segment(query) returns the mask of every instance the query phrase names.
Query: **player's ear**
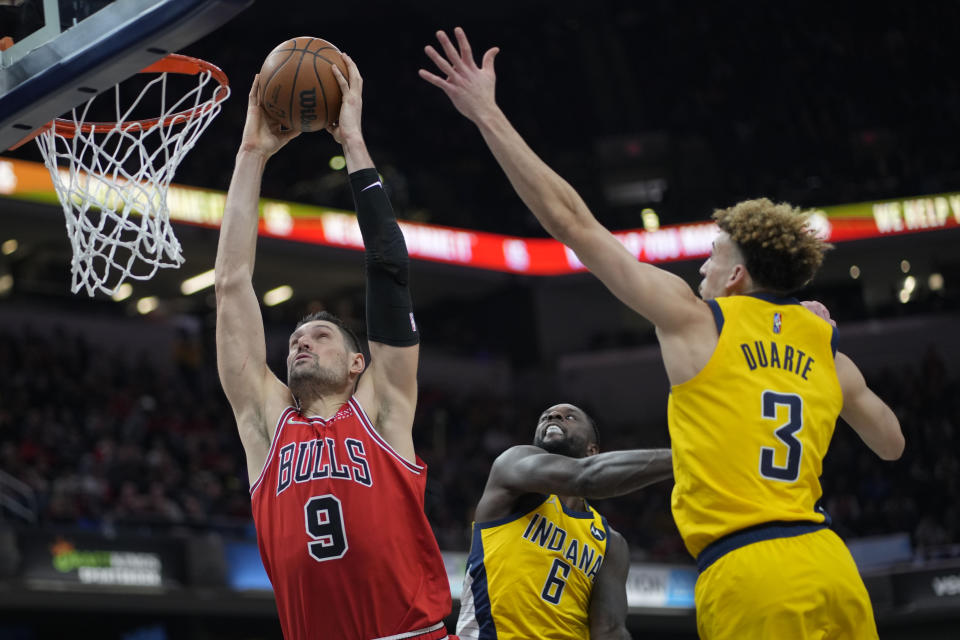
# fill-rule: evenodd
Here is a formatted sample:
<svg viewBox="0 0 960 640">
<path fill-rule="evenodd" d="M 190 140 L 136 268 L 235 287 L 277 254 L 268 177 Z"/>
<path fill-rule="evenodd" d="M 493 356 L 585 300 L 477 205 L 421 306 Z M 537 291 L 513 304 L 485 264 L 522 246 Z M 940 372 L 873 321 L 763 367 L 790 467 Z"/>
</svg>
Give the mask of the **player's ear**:
<svg viewBox="0 0 960 640">
<path fill-rule="evenodd" d="M 751 279 L 745 265 L 741 263 L 737 263 L 732 267 L 725 284 L 726 293 L 737 293 L 745 290 L 751 281 Z"/>
<path fill-rule="evenodd" d="M 587 445 L 586 452 L 587 450 L 587 456 L 591 456 L 600 453 L 598 444 L 592 442 Z"/>
<path fill-rule="evenodd" d="M 351 353 L 349 372 L 358 376 L 364 371 L 365 365 L 365 360 L 362 353 Z"/>
</svg>

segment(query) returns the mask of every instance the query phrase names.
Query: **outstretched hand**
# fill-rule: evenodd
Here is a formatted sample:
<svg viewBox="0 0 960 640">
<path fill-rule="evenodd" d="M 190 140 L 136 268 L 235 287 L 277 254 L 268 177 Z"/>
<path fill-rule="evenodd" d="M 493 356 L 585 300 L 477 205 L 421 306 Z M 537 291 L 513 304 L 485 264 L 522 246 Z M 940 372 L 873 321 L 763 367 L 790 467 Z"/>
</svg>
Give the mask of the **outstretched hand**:
<svg viewBox="0 0 960 640">
<path fill-rule="evenodd" d="M 266 157 L 270 157 L 292 139 L 299 135 L 298 131 L 282 129 L 279 122 L 269 117 L 260 104 L 259 75 L 255 75 L 253 83 L 248 98 L 248 105 L 246 119 L 242 137 L 241 150 L 263 153 Z"/>
<path fill-rule="evenodd" d="M 348 74 L 346 78 L 337 65 L 331 65 L 333 74 L 341 90 L 342 96 L 341 108 L 336 122 L 328 122 L 326 129 L 338 143 L 343 144 L 348 138 L 361 136 L 362 93 L 363 81 L 357 66 L 350 56 L 343 52 L 342 57 L 347 67 Z"/>
<path fill-rule="evenodd" d="M 457 27 L 454 31 L 459 49 L 455 48 L 450 39 L 444 31 L 438 31 L 436 35 L 444 54 L 439 53 L 432 45 L 425 46 L 425 53 L 446 77 L 441 77 L 424 69 L 417 71 L 420 77 L 443 90 L 461 114 L 476 123 L 486 115 L 496 111 L 494 60 L 500 49 L 495 46 L 484 53 L 480 67 L 476 66 L 470 44 L 462 28 Z"/>
</svg>

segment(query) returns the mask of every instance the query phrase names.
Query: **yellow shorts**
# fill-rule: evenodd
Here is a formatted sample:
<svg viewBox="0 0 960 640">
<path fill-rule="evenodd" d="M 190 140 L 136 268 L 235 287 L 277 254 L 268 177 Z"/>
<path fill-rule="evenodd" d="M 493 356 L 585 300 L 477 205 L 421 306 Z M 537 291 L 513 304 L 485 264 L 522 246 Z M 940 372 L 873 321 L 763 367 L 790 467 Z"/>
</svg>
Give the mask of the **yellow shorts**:
<svg viewBox="0 0 960 640">
<path fill-rule="evenodd" d="M 839 537 L 828 528 L 811 533 L 756 542 L 728 552 L 707 568 L 699 577 L 695 591 L 698 632 L 702 640 L 751 639 L 830 640 L 877 639 L 878 635 L 869 596 L 850 553 Z"/>
</svg>

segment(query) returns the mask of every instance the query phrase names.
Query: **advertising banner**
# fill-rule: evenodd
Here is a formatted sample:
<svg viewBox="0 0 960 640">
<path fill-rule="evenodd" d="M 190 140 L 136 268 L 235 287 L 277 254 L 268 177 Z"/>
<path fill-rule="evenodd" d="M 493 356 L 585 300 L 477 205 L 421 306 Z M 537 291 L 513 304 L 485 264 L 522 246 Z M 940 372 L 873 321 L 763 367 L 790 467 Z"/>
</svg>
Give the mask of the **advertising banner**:
<svg viewBox="0 0 960 640">
<path fill-rule="evenodd" d="M 185 569 L 183 547 L 177 540 L 121 538 L 114 540 L 91 534 L 56 534 L 34 530 L 29 535 L 20 533 L 18 541 L 22 559 L 20 575 L 27 583 L 38 586 L 113 587 L 151 589 L 162 589 L 181 587 L 184 583 Z"/>
<path fill-rule="evenodd" d="M 516 237 L 480 231 L 401 221 L 400 224 L 411 258 L 494 271 L 544 276 L 583 272 L 585 268 L 573 251 L 553 239 Z M 825 239 L 833 243 L 918 232 L 960 228 L 960 192 L 908 198 L 827 206 L 816 209 L 811 218 L 811 226 Z M 363 245 L 355 215 L 351 212 L 284 201 L 261 199 L 259 235 L 325 246 L 362 250 Z M 711 221 L 661 226 L 656 221 L 648 227 L 618 231 L 613 234 L 637 260 L 652 263 L 705 259 L 718 229 Z M 47 168 L 38 163 L 0 158 L 0 196 L 59 205 Z M 171 219 L 176 222 L 212 228 L 219 227 L 226 199 L 225 192 L 171 185 L 167 200 Z M 656 220 L 656 212 L 647 208 L 644 215 Z"/>
<path fill-rule="evenodd" d="M 631 609 L 648 608 L 692 609 L 694 605 L 693 597 L 697 574 L 693 567 L 678 567 L 633 563 L 630 567 L 626 586 L 628 605 Z M 227 560 L 228 585 L 233 589 L 242 591 L 255 590 L 268 590 L 272 588 L 261 561 L 257 546 L 254 542 L 235 541 L 223 544 Z M 452 596 L 455 601 L 459 601 L 467 565 L 468 553 L 444 551 L 442 555 Z"/>
<path fill-rule="evenodd" d="M 949 609 L 955 611 L 960 609 L 960 560 L 935 568 L 892 574 L 894 597 L 896 605 L 913 609 Z"/>
<path fill-rule="evenodd" d="M 253 542 L 233 541 L 224 543 L 224 552 L 226 557 L 227 573 L 227 583 L 230 588 L 241 591 L 272 591 L 272 585 L 264 569 L 257 544 Z"/>
<path fill-rule="evenodd" d="M 627 598 L 629 609 L 642 608 L 661 608 L 694 609 L 694 589 L 697 577 L 695 568 L 678 567 L 674 568 L 661 566 L 639 564 L 633 563 L 630 568 L 627 580 Z"/>
</svg>

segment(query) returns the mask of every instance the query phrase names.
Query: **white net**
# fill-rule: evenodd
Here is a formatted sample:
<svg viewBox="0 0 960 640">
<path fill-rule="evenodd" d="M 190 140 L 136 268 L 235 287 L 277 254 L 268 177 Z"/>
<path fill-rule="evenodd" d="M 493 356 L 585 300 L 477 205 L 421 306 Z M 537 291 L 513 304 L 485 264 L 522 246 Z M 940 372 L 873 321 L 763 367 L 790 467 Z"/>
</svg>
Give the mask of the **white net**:
<svg viewBox="0 0 960 640">
<path fill-rule="evenodd" d="M 185 261 L 170 221 L 167 194 L 177 166 L 218 113 L 230 90 L 208 69 L 196 74 L 196 85 L 184 92 L 168 86 L 170 73 L 164 72 L 149 80 L 134 98 L 125 100 L 121 85 L 92 99 L 36 138 L 65 213 L 67 233 L 73 248 L 71 292 L 75 293 L 83 288 L 91 298 L 98 290 L 112 296 L 127 279 L 148 280 L 161 268 L 177 268 Z M 95 112 L 94 102 L 113 95 L 106 122 L 88 122 L 87 117 Z M 160 103 L 160 116 L 149 120 L 131 120 L 145 106 Z"/>
</svg>

